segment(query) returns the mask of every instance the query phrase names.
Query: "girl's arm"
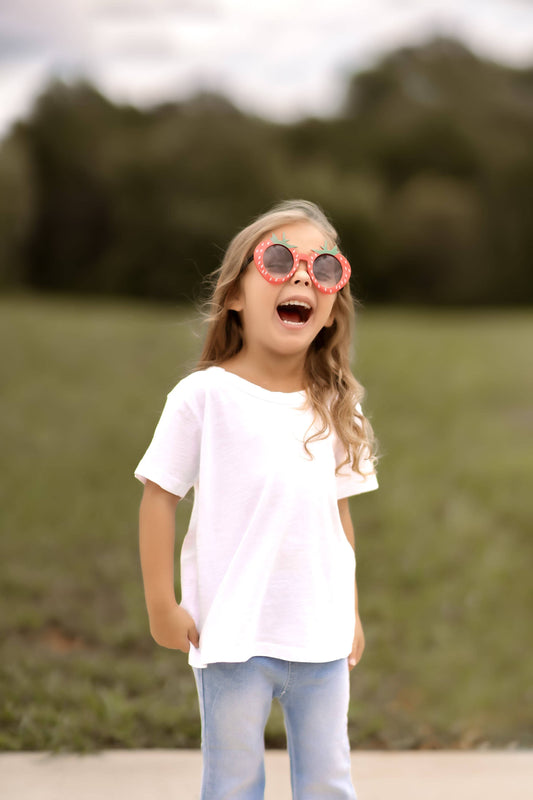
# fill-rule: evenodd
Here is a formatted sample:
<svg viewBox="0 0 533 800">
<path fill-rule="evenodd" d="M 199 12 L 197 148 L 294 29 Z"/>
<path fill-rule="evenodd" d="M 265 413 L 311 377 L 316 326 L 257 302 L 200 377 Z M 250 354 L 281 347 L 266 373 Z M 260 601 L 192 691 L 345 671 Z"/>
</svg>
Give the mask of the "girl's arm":
<svg viewBox="0 0 533 800">
<path fill-rule="evenodd" d="M 139 516 L 139 543 L 146 604 L 149 617 L 151 634 L 157 643 L 168 648 L 189 652 L 191 642 L 197 647 L 199 643 L 199 635 L 194 621 L 187 611 L 178 605 L 175 597 L 174 576 L 175 513 L 180 498 L 166 491 L 151 481 L 146 481 Z"/>
<path fill-rule="evenodd" d="M 350 671 L 360 660 L 364 651 L 365 643 L 364 633 L 358 610 L 358 593 L 356 579 L 355 581 L 355 616 L 356 620 L 354 638 L 351 652 L 348 660 Z M 344 498 L 338 501 L 339 512 L 344 532 L 351 546 L 355 551 L 355 539 L 353 526 L 350 513 L 348 498 Z"/>
</svg>

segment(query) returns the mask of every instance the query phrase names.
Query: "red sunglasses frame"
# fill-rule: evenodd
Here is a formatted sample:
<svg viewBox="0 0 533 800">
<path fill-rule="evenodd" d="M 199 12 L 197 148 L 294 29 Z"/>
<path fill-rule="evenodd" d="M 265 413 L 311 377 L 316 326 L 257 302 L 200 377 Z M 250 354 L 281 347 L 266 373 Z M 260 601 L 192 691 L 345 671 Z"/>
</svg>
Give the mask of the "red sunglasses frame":
<svg viewBox="0 0 533 800">
<path fill-rule="evenodd" d="M 351 274 L 351 267 L 347 259 L 338 250 L 338 246 L 328 250 L 326 242 L 320 251 L 313 250 L 310 255 L 302 253 L 295 247 L 290 245 L 284 238 L 280 240 L 273 234 L 271 238 L 261 241 L 256 247 L 253 255 L 248 260 L 247 264 L 253 260 L 257 268 L 265 280 L 274 284 L 280 284 L 289 281 L 298 269 L 300 261 L 305 261 L 307 265 L 306 270 L 312 282 L 318 290 L 325 294 L 332 294 L 337 292 L 347 284 Z M 282 245 L 293 255 L 293 265 L 288 274 L 280 277 L 272 276 L 264 266 L 264 253 L 271 245 Z M 320 283 L 314 274 L 313 265 L 316 259 L 323 255 L 330 255 L 338 260 L 342 268 L 342 277 L 334 287 L 327 287 Z"/>
</svg>

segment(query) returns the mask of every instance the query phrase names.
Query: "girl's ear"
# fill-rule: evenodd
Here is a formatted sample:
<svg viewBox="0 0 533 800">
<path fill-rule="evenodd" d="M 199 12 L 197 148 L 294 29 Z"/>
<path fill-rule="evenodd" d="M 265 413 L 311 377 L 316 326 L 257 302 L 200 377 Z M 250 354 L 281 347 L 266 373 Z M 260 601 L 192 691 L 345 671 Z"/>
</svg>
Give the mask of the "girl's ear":
<svg viewBox="0 0 533 800">
<path fill-rule="evenodd" d="M 335 320 L 335 315 L 333 311 L 332 311 L 329 316 L 323 327 L 324 327 L 328 328 L 332 326 Z"/>
<path fill-rule="evenodd" d="M 228 309 L 233 310 L 238 312 L 243 310 L 244 304 L 240 282 L 234 285 L 226 297 L 225 306 Z"/>
</svg>

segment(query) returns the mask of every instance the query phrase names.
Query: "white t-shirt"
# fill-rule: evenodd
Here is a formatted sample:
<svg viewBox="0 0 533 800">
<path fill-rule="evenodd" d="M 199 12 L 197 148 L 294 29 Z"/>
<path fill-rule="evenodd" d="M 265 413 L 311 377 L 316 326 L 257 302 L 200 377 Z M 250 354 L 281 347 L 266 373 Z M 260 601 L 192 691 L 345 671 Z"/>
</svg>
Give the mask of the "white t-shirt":
<svg viewBox="0 0 533 800">
<path fill-rule="evenodd" d="M 369 462 L 364 478 L 346 465 L 337 477 L 334 469 L 345 457 L 335 434 L 308 444 L 313 459 L 306 454 L 303 443 L 314 418 L 311 409 L 305 409 L 305 392 L 271 392 L 217 366 L 186 376 L 170 393 L 150 445 L 134 473 L 143 483 L 148 479 L 181 498 L 194 486 L 194 506 L 181 553 L 182 604 L 193 617 L 200 633 L 200 647 L 190 649 L 189 664 L 200 668 L 214 662 L 241 662 L 260 655 L 292 661 L 325 662 L 349 656 L 354 632 L 354 554 L 342 527 L 336 500 L 378 488 L 376 476 Z"/>
</svg>

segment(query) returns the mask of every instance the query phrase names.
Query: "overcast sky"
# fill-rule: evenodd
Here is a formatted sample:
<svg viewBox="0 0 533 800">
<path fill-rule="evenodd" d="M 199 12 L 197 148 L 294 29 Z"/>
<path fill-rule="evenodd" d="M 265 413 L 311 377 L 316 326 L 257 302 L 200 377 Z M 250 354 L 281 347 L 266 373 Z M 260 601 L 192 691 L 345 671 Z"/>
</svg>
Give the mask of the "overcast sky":
<svg viewBox="0 0 533 800">
<path fill-rule="evenodd" d="M 219 90 L 243 108 L 280 120 L 291 120 L 301 116 L 333 113 L 343 95 L 346 77 L 359 68 L 369 66 L 384 53 L 404 44 L 425 41 L 433 34 L 455 35 L 478 53 L 515 65 L 533 65 L 533 0 L 296 0 L 0 0 L 0 135 L 4 134 L 13 120 L 26 114 L 37 94 L 54 74 L 69 80 L 83 75 L 114 100 L 143 105 L 187 97 L 199 88 Z"/>
</svg>

